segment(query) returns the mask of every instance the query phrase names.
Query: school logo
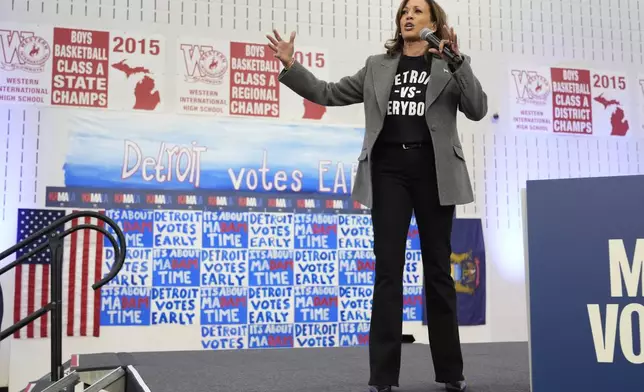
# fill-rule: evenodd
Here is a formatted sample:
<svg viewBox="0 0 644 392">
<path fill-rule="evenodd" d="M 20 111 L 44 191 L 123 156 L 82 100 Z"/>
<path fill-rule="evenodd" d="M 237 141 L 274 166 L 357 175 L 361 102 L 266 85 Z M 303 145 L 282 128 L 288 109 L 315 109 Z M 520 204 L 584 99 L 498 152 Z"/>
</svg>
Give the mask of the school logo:
<svg viewBox="0 0 644 392">
<path fill-rule="evenodd" d="M 183 44 L 180 46 L 182 51 L 185 65 L 185 81 L 192 83 L 202 82 L 215 85 L 222 84 L 225 76 L 228 70 L 228 60 L 224 54 L 210 46 Z"/>
<path fill-rule="evenodd" d="M 512 70 L 512 74 L 515 88 L 516 88 L 516 99 L 518 104 L 523 104 L 546 105 L 551 92 L 551 86 L 549 81 L 547 78 L 535 71 L 517 70 Z"/>
<path fill-rule="evenodd" d="M 49 43 L 41 37 L 37 36 L 34 32 L 22 31 L 0 30 L 0 69 L 7 71 L 13 71 L 18 70 L 33 73 L 40 73 L 44 71 L 44 67 L 51 56 L 51 48 Z"/>
</svg>

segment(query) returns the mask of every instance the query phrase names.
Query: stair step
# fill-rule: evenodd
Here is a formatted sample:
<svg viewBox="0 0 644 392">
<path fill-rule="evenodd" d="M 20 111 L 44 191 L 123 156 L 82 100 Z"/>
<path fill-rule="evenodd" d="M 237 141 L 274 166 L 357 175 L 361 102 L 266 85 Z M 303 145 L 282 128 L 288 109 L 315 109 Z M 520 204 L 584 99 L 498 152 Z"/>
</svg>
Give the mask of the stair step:
<svg viewBox="0 0 644 392">
<path fill-rule="evenodd" d="M 19 392 L 44 392 L 50 385 L 54 384 L 51 380 L 51 373 L 47 373 L 41 378 L 31 382 L 23 389 Z M 71 361 L 68 361 L 63 364 L 64 374 L 66 376 L 73 372 L 70 368 Z M 69 390 L 73 392 L 73 389 Z"/>
<path fill-rule="evenodd" d="M 112 392 L 121 392 L 125 391 L 126 372 L 124 368 L 120 367 L 108 373 L 84 390 L 84 392 L 99 392 L 104 390 Z"/>
<path fill-rule="evenodd" d="M 80 381 L 80 377 L 78 373 L 74 371 L 72 371 L 56 382 L 52 384 L 45 388 L 42 392 L 73 392 L 75 387 Z"/>
</svg>

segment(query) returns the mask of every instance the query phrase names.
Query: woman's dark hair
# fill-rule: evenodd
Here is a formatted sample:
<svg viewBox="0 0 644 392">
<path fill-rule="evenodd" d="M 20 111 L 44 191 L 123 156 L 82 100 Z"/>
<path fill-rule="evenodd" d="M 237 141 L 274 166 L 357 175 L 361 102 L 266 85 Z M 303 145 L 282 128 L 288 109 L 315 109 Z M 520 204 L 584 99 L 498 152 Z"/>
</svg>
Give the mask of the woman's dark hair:
<svg viewBox="0 0 644 392">
<path fill-rule="evenodd" d="M 396 13 L 396 17 L 395 21 L 396 25 L 396 29 L 393 38 L 389 40 L 385 43 L 385 47 L 387 50 L 387 54 L 391 56 L 402 52 L 404 44 L 403 38 L 401 35 L 401 28 L 400 21 L 405 7 L 406 7 L 409 0 L 403 0 L 401 3 Z M 425 0 L 429 7 L 431 14 L 432 22 L 436 25 L 436 30 L 435 34 L 439 39 L 443 40 L 443 28 L 447 23 L 447 16 L 443 8 L 434 0 Z"/>
</svg>

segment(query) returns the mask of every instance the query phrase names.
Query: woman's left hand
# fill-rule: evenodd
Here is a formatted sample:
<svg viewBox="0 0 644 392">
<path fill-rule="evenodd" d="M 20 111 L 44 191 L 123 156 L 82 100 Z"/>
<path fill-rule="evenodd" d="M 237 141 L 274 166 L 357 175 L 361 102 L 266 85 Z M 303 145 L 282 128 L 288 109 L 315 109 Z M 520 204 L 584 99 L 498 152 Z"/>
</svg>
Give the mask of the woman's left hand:
<svg viewBox="0 0 644 392">
<path fill-rule="evenodd" d="M 445 25 L 442 30 L 442 35 L 443 39 L 440 41 L 440 45 L 438 49 L 434 48 L 430 48 L 429 52 L 433 54 L 438 55 L 445 61 L 450 62 L 449 58 L 443 53 L 445 46 L 449 47 L 456 56 L 461 57 L 460 51 L 458 46 L 458 42 L 457 35 L 453 28 L 449 28 Z"/>
</svg>

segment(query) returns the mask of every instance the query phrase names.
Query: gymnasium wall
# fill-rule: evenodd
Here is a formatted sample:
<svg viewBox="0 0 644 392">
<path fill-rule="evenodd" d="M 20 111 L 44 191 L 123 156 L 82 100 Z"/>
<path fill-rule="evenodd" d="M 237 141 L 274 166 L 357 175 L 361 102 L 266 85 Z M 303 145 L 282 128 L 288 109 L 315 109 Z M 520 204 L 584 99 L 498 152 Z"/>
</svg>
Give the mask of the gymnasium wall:
<svg viewBox="0 0 644 392">
<path fill-rule="evenodd" d="M 124 159 L 124 140 L 132 140 L 130 154 L 138 149 L 153 161 L 160 142 L 175 143 L 193 148 L 186 159 L 195 157 L 195 147 L 205 147 L 205 165 L 227 169 L 227 165 L 261 164 L 265 156 L 268 166 L 303 167 L 304 174 L 320 175 L 318 162 L 329 161 L 327 179 L 317 184 L 317 189 L 334 189 L 337 163 L 343 163 L 341 177 L 349 179 L 360 149 L 363 114 L 361 105 L 323 110 L 307 104 L 283 87 L 279 89 L 279 115 L 272 108 L 262 114 L 230 115 L 232 107 L 191 92 L 197 84 L 201 90 L 218 89 L 216 65 L 208 80 L 195 80 L 180 45 L 213 45 L 224 54 L 207 59 L 229 62 L 247 55 L 276 27 L 285 38 L 293 30 L 297 31 L 296 50 L 302 52 L 301 60 L 319 76 L 332 82 L 359 70 L 367 56 L 382 52 L 384 41 L 392 36 L 396 0 L 0 0 L 0 85 L 0 96 L 8 96 L 14 75 L 36 81 L 48 92 L 25 94 L 43 102 L 16 102 L 0 98 L 0 250 L 15 244 L 20 223 L 18 208 L 64 210 L 79 208 L 103 209 L 102 198 L 116 199 L 114 188 L 107 182 L 123 173 L 83 171 L 83 163 L 94 169 L 117 167 Z M 461 325 L 462 342 L 526 341 L 527 328 L 521 200 L 520 191 L 530 179 L 644 174 L 644 4 L 636 0 L 545 0 L 541 2 L 501 0 L 443 0 L 442 4 L 459 36 L 461 50 L 472 57 L 472 66 L 489 97 L 489 115 L 477 124 L 460 116 L 459 129 L 475 193 L 476 202 L 457 208 L 457 219 L 480 219 L 485 245 L 484 319 L 476 325 Z M 54 44 L 77 37 L 65 28 L 100 31 L 93 46 L 109 48 L 108 100 L 95 102 L 97 107 L 81 108 L 67 100 L 71 90 L 51 85 L 52 76 L 74 72 L 51 68 Z M 83 328 L 77 320 L 63 345 L 65 355 L 80 352 L 200 349 L 200 327 L 113 326 L 101 316 L 99 337 L 94 337 L 92 319 Z M 0 384 L 16 391 L 49 370 L 49 339 L 22 337 L 0 343 Z M 357 206 L 346 206 L 347 195 L 340 189 L 312 199 L 292 191 L 286 198 L 275 197 L 273 207 L 321 209 L 330 201 L 336 228 L 368 228 L 357 221 L 367 215 Z M 21 70 L 9 65 L 18 63 L 5 52 L 11 31 L 28 31 L 45 41 L 52 52 L 44 68 L 39 70 L 38 53 L 27 53 L 24 45 Z M 183 183 L 158 184 L 147 193 L 173 197 L 173 207 L 195 189 L 197 169 Z M 146 100 L 139 109 L 133 91 L 139 81 L 134 73 L 148 73 L 160 94 L 158 102 Z M 13 323 L 15 277 L 13 272 L 0 277 L 4 296 L 3 330 Z M 129 225 L 187 222 L 196 217 L 203 223 L 208 212 L 182 207 L 182 218 L 131 219 Z M 118 196 L 140 204 L 138 210 L 169 210 L 160 198 L 143 208 L 146 192 L 124 188 Z M 420 317 L 405 322 L 405 330 L 421 341 L 428 340 Z M 580 117 L 573 121 L 563 120 L 571 106 Z M 215 203 L 233 202 L 242 207 L 234 196 L 222 196 Z M 141 238 L 147 251 L 153 248 L 153 236 Z M 219 184 L 217 177 L 199 177 L 203 184 Z M 419 260 L 410 279 L 421 276 Z M 207 98 L 204 104 L 189 105 L 195 98 Z M 138 61 L 152 69 L 135 71 Z M 251 190 L 244 188 L 246 200 L 254 200 Z M 261 227 L 261 213 L 255 213 L 255 224 Z M 36 39 L 30 49 L 46 47 Z M 112 189 L 92 192 L 90 185 Z M 207 111 L 195 111 L 191 106 L 207 107 Z M 123 274 L 136 280 L 136 271 Z M 253 242 L 248 231 L 242 241 Z M 234 216 L 226 222 L 235 228 Z M 566 88 L 581 90 L 566 94 Z"/>
</svg>

